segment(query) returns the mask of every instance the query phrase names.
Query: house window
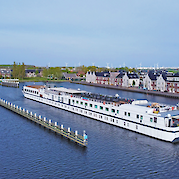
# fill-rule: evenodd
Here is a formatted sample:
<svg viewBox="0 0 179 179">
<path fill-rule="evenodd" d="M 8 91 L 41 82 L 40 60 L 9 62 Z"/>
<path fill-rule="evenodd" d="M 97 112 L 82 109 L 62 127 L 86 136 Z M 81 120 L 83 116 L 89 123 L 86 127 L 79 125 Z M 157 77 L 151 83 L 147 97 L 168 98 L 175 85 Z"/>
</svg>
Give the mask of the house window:
<svg viewBox="0 0 179 179">
<path fill-rule="evenodd" d="M 116 123 L 118 123 L 118 120 L 116 120 Z"/>
<path fill-rule="evenodd" d="M 127 112 L 124 112 L 124 115 L 127 115 Z"/>
<path fill-rule="evenodd" d="M 87 103 L 85 103 L 85 106 L 87 106 Z"/>
<path fill-rule="evenodd" d="M 79 102 L 80 101 L 76 101 L 77 105 Z"/>
<path fill-rule="evenodd" d="M 111 112 L 114 113 L 115 113 L 115 109 L 111 109 Z"/>
<path fill-rule="evenodd" d="M 90 104 L 90 107 L 92 107 L 92 104 Z"/>
<path fill-rule="evenodd" d="M 150 118 L 150 122 L 154 121 L 153 120 L 153 118 Z"/>
<path fill-rule="evenodd" d="M 128 113 L 129 118 L 130 117 L 130 113 Z"/>
<path fill-rule="evenodd" d="M 81 102 L 81 105 L 83 105 L 83 102 Z"/>
<path fill-rule="evenodd" d="M 95 105 L 95 108 L 97 108 L 97 105 Z"/>
<path fill-rule="evenodd" d="M 104 107 L 100 106 L 100 109 L 103 110 L 103 108 Z"/>
<path fill-rule="evenodd" d="M 140 117 L 141 121 L 143 118 L 142 114 Z"/>
<path fill-rule="evenodd" d="M 126 125 L 125 121 L 124 123 L 124 127 Z"/>
<path fill-rule="evenodd" d="M 154 117 L 154 122 L 157 123 L 157 117 Z"/>
<path fill-rule="evenodd" d="M 109 108 L 106 108 L 106 111 L 109 111 Z"/>
<path fill-rule="evenodd" d="M 71 101 L 74 103 L 74 100 Z"/>
<path fill-rule="evenodd" d="M 117 110 L 117 114 L 119 114 L 119 110 Z"/>
</svg>

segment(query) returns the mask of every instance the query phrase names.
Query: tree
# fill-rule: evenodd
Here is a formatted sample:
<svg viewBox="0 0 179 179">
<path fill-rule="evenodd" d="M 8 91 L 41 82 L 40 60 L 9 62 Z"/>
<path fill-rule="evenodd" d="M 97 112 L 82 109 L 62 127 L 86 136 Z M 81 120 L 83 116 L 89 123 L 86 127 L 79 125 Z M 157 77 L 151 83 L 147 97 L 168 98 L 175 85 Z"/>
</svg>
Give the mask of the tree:
<svg viewBox="0 0 179 179">
<path fill-rule="evenodd" d="M 18 68 L 16 62 L 15 64 L 15 60 L 14 62 L 12 70 L 14 70 L 12 72 L 12 76 L 13 78 L 17 78 L 18 74 Z"/>
<path fill-rule="evenodd" d="M 42 72 L 44 77 L 45 77 L 52 76 L 50 77 L 61 79 L 62 75 L 62 73 L 60 67 L 54 67 L 56 68 L 52 67 L 47 69 L 46 68 L 42 71 L 44 72 Z"/>
<path fill-rule="evenodd" d="M 39 71 L 37 69 L 35 72 L 36 77 L 39 73 Z"/>
<path fill-rule="evenodd" d="M 20 62 L 18 66 L 15 62 L 14 62 L 12 70 L 13 70 L 12 73 L 12 77 L 15 78 L 22 78 L 22 80 L 25 76 L 25 66 L 23 62 L 21 66 Z"/>
<path fill-rule="evenodd" d="M 22 79 L 25 78 L 25 65 L 23 61 L 21 68 L 22 72 Z"/>
<path fill-rule="evenodd" d="M 48 77 L 48 69 L 46 68 L 42 71 L 43 77 Z"/>
</svg>

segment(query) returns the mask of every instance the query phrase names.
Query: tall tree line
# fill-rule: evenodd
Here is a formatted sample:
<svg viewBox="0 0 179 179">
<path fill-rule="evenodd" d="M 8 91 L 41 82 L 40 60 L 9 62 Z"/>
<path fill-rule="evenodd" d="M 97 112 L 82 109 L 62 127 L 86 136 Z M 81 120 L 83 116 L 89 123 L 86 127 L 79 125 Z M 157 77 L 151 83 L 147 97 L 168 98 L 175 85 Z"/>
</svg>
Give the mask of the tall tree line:
<svg viewBox="0 0 179 179">
<path fill-rule="evenodd" d="M 49 68 L 48 69 L 46 68 L 44 69 L 42 73 L 43 73 L 43 77 L 49 77 L 50 76 L 56 78 L 61 79 L 62 75 L 61 68 L 59 67 L 53 67 Z"/>
<path fill-rule="evenodd" d="M 13 70 L 12 73 L 12 77 L 14 78 L 18 78 L 23 79 L 25 76 L 25 66 L 23 62 L 21 66 L 20 62 L 19 64 L 17 64 L 14 62 L 12 70 Z"/>
</svg>

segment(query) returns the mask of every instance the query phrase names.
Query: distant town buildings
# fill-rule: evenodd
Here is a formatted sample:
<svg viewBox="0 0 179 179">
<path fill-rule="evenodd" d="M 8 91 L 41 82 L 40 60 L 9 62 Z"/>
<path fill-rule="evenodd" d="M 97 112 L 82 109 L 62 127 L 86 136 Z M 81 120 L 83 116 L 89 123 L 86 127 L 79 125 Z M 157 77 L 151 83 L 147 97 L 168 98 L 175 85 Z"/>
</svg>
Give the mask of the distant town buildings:
<svg viewBox="0 0 179 179">
<path fill-rule="evenodd" d="M 142 68 L 144 69 L 137 70 L 137 72 L 132 71 L 128 72 L 130 71 L 119 70 L 115 72 L 106 71 L 102 72 L 93 71 L 89 71 L 85 74 L 83 70 L 76 71 L 72 71 L 76 68 L 66 68 L 64 67 L 60 69 L 69 72 L 63 72 L 62 75 L 62 80 L 77 81 L 86 80 L 87 83 L 94 83 L 106 85 L 111 85 L 120 87 L 131 88 L 139 88 L 142 90 L 153 90 L 157 91 L 175 93 L 179 93 L 179 73 L 175 73 L 166 71 L 166 69 L 148 69 Z M 44 69 L 41 68 L 37 69 L 26 69 L 25 72 L 25 76 L 28 77 L 43 77 L 43 70 Z M 10 68 L 0 68 L 0 74 L 1 78 L 11 78 L 12 76 L 12 69 Z M 57 79 L 57 77 L 54 77 L 52 73 L 51 79 Z"/>
<path fill-rule="evenodd" d="M 36 76 L 42 77 L 43 76 L 42 73 L 43 70 L 41 69 L 36 70 L 34 69 L 26 69 L 25 71 L 26 77 L 38 77 Z"/>
<path fill-rule="evenodd" d="M 140 71 L 139 73 L 131 72 L 120 71 L 116 72 L 87 72 L 86 75 L 86 82 L 91 83 L 95 83 L 107 85 L 112 85 L 122 87 L 130 87 L 139 88 L 145 90 L 153 90 L 157 91 L 166 92 L 179 93 L 179 73 L 175 73 L 167 72 L 164 70 L 157 71 L 155 70 L 151 70 L 149 71 Z"/>
</svg>

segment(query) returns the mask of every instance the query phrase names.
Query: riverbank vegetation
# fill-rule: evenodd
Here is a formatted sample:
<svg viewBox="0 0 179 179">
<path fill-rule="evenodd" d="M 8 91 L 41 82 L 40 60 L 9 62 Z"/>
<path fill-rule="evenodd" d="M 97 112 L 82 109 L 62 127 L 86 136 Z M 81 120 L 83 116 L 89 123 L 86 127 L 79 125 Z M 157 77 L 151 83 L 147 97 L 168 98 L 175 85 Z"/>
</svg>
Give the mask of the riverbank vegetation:
<svg viewBox="0 0 179 179">
<path fill-rule="evenodd" d="M 52 79 L 44 77 L 26 77 L 22 79 L 19 79 L 20 82 L 32 82 L 30 81 L 37 82 L 63 82 L 67 80 L 63 80 L 59 79 L 61 80 L 58 79 L 54 80 L 56 79 Z"/>
</svg>

